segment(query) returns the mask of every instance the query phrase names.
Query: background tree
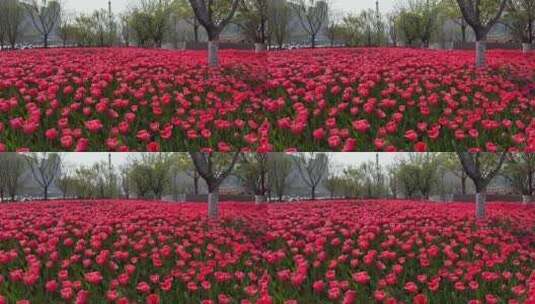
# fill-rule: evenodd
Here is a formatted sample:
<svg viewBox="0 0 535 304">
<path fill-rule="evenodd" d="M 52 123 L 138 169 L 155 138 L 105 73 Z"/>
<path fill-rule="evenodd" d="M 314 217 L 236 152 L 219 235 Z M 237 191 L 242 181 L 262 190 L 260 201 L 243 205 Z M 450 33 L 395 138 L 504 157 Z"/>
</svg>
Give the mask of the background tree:
<svg viewBox="0 0 535 304">
<path fill-rule="evenodd" d="M 419 183 L 421 179 L 420 173 L 421 173 L 420 169 L 417 164 L 412 163 L 408 162 L 403 162 L 399 167 L 397 174 L 401 186 L 406 197 L 410 199 L 414 198 L 418 193 L 419 187 Z"/>
<path fill-rule="evenodd" d="M 506 12 L 503 23 L 510 29 L 515 38 L 523 44 L 523 51 L 528 52 L 533 44 L 535 37 L 535 32 L 534 28 L 535 24 L 535 0 L 508 0 L 506 8 Z"/>
<path fill-rule="evenodd" d="M 338 39 L 342 38 L 344 32 L 344 28 L 341 23 L 343 19 L 341 13 L 330 8 L 329 16 L 327 24 L 324 28 L 324 33 L 330 41 L 330 46 L 333 47 Z"/>
<path fill-rule="evenodd" d="M 422 24 L 422 29 L 418 32 L 420 32 L 420 39 L 422 43 L 423 47 L 428 48 L 430 44 L 433 33 L 439 24 L 438 25 L 439 18 L 436 17 L 439 15 L 440 7 L 440 0 L 414 0 L 410 3 L 412 3 L 413 9 L 419 13 Z"/>
<path fill-rule="evenodd" d="M 404 9 L 400 13 L 397 20 L 397 25 L 405 41 L 407 46 L 414 46 L 414 43 L 418 40 L 421 35 L 421 32 L 423 27 L 423 23 L 421 18 L 416 12 L 410 11 Z"/>
<path fill-rule="evenodd" d="M 20 191 L 22 187 L 22 179 L 24 172 L 26 168 L 26 164 L 22 156 L 18 154 L 14 153 L 0 153 L 0 201 L 4 202 L 4 196 L 9 196 L 13 202 L 15 201 L 17 196 Z"/>
<path fill-rule="evenodd" d="M 90 199 L 103 198 L 99 196 L 99 173 L 95 165 L 91 166 L 80 166 L 75 169 L 73 175 L 73 192 L 76 193 L 76 196 L 81 199 Z"/>
<path fill-rule="evenodd" d="M 330 194 L 330 198 L 333 199 L 338 195 L 343 192 L 344 184 L 344 178 L 340 176 L 337 174 L 332 174 L 332 173 L 325 179 L 324 183 L 324 187 L 328 190 Z"/>
<path fill-rule="evenodd" d="M 27 10 L 35 30 L 42 36 L 43 41 L 43 45 L 46 49 L 48 46 L 49 35 L 53 32 L 60 20 L 62 12 L 62 7 L 61 3 L 57 0 L 30 0 L 24 3 Z"/>
<path fill-rule="evenodd" d="M 328 154 L 324 153 L 302 153 L 294 157 L 294 158 L 299 174 L 306 185 L 310 188 L 311 198 L 314 201 L 316 197 L 316 191 L 318 187 L 324 180 L 328 176 L 329 172 L 329 168 L 330 160 Z"/>
<path fill-rule="evenodd" d="M 513 153 L 508 156 L 503 169 L 503 176 L 508 179 L 515 189 L 517 189 L 522 195 L 522 202 L 525 204 L 532 200 L 535 189 L 535 154 L 527 153 Z"/>
<path fill-rule="evenodd" d="M 129 178 L 137 192 L 138 197 L 145 198 L 152 198 L 161 199 L 170 182 L 170 170 L 173 164 L 173 155 L 168 153 L 143 153 L 135 157 L 130 159 L 130 171 Z"/>
<path fill-rule="evenodd" d="M 508 1 L 509 0 L 456 0 L 464 19 L 473 30 L 476 37 L 476 67 L 484 67 L 486 64 L 486 42 L 488 33 L 501 17 Z"/>
<path fill-rule="evenodd" d="M 268 173 L 269 167 L 268 165 L 270 154 L 264 153 L 243 153 L 234 173 L 240 180 L 244 186 L 255 194 L 255 203 L 259 204 L 264 202 L 267 193 L 269 189 L 268 182 Z"/>
<path fill-rule="evenodd" d="M 362 30 L 363 26 L 363 23 L 359 16 L 354 14 L 347 14 L 343 19 L 344 38 L 347 46 L 356 46 L 360 44 L 363 36 Z"/>
<path fill-rule="evenodd" d="M 218 54 L 219 44 L 219 38 L 221 33 L 230 22 L 234 16 L 239 4 L 240 0 L 220 0 L 216 1 L 212 0 L 189 0 L 194 13 L 199 22 L 206 30 L 208 37 L 208 61 L 210 66 L 215 67 L 219 66 L 219 58 Z"/>
<path fill-rule="evenodd" d="M 107 39 L 106 40 L 109 30 L 109 19 L 108 12 L 104 9 L 99 9 L 101 10 L 96 10 L 92 13 L 91 18 L 92 23 L 91 24 L 94 32 L 96 36 L 96 41 L 98 42 L 98 46 L 103 47 L 106 45 Z"/>
<path fill-rule="evenodd" d="M 405 194 L 409 198 L 413 198 L 419 195 L 424 199 L 428 200 L 439 182 L 438 176 L 440 167 L 440 159 L 436 153 L 411 153 L 405 158 L 400 160 L 398 168 L 393 170 L 397 176 L 397 178 Z"/>
<path fill-rule="evenodd" d="M 289 31 L 289 26 L 291 15 L 291 10 L 287 2 L 288 1 L 273 1 L 268 7 L 268 27 L 269 37 L 272 38 L 279 48 L 281 49 L 288 38 L 290 30 Z"/>
<path fill-rule="evenodd" d="M 440 4 L 439 3 L 440 8 L 440 12 L 459 27 L 461 31 L 461 42 L 466 43 L 467 41 L 467 33 L 468 25 L 461 12 L 459 6 L 455 0 L 442 0 Z"/>
<path fill-rule="evenodd" d="M 60 21 L 58 25 L 57 31 L 59 36 L 62 41 L 63 45 L 65 48 L 68 42 L 68 41 L 74 37 L 76 29 L 73 23 L 73 19 L 72 16 L 64 12 L 61 16 Z"/>
<path fill-rule="evenodd" d="M 0 2 L 0 51 L 3 50 L 4 50 L 4 45 L 6 42 L 6 38 L 7 34 L 6 33 L 6 25 L 4 20 L 6 20 L 5 13 L 5 11 L 2 6 L 5 4 L 2 2 Z"/>
<path fill-rule="evenodd" d="M 240 0 L 237 16 L 237 20 L 236 24 L 242 29 L 246 36 L 255 43 L 255 52 L 261 52 L 265 50 L 268 36 L 268 25 L 270 0 Z"/>
<path fill-rule="evenodd" d="M 201 178 L 198 171 L 196 169 L 189 154 L 182 152 L 180 153 L 174 153 L 175 161 L 174 159 L 175 165 L 181 172 L 185 173 L 188 177 L 192 179 L 193 185 L 193 194 L 197 196 L 200 192 L 200 180 Z"/>
<path fill-rule="evenodd" d="M 295 10 L 298 19 L 302 27 L 306 31 L 310 38 L 311 47 L 315 49 L 316 43 L 316 39 L 322 28 L 324 24 L 328 21 L 329 15 L 329 5 L 328 1 L 324 0 L 297 0 L 293 6 Z"/>
<path fill-rule="evenodd" d="M 467 184 L 466 184 L 468 177 L 462 165 L 459 161 L 458 156 L 454 153 L 441 153 L 438 157 L 440 158 L 439 162 L 442 167 L 459 179 L 460 183 L 461 194 L 466 196 L 467 192 Z"/>
<path fill-rule="evenodd" d="M 291 172 L 293 167 L 293 163 L 291 157 L 283 153 L 273 153 L 269 158 L 267 163 L 268 169 L 268 179 L 270 187 L 270 192 L 276 196 L 281 202 L 289 187 L 288 182 L 288 178 Z"/>
<path fill-rule="evenodd" d="M 169 0 L 141 0 L 139 10 L 148 16 L 146 25 L 144 26 L 148 27 L 148 32 L 153 42 L 156 47 L 161 48 L 164 38 L 164 36 L 169 26 L 169 23 L 172 10 L 171 1 Z"/>
<path fill-rule="evenodd" d="M 130 199 L 131 191 L 132 187 L 131 186 L 130 172 L 131 168 L 130 168 L 127 163 L 126 165 L 121 166 L 119 170 L 120 182 L 120 186 L 123 194 L 126 199 Z"/>
<path fill-rule="evenodd" d="M 218 201 L 219 203 L 219 188 L 222 183 L 232 172 L 239 158 L 240 153 L 237 152 L 232 154 L 220 153 L 189 152 L 195 167 L 208 186 L 208 214 L 210 218 L 217 218 L 219 214 Z"/>
<path fill-rule="evenodd" d="M 63 166 L 63 168 L 61 171 L 60 175 L 57 179 L 56 183 L 55 183 L 60 191 L 61 191 L 63 195 L 63 199 L 65 199 L 70 196 L 68 195 L 73 194 L 73 193 L 75 189 L 75 185 L 76 181 L 73 175 L 72 170 L 66 166 Z"/>
<path fill-rule="evenodd" d="M 397 24 L 398 20 L 398 13 L 396 12 L 391 12 L 387 17 L 387 23 L 389 39 L 394 47 L 398 46 L 399 34 L 399 30 Z"/>
<path fill-rule="evenodd" d="M 35 153 L 26 155 L 26 160 L 29 168 L 33 177 L 37 184 L 43 191 L 43 196 L 44 200 L 48 200 L 48 194 L 50 187 L 61 174 L 62 164 L 62 159 L 60 154 L 56 153 Z"/>
<path fill-rule="evenodd" d="M 120 18 L 120 29 L 121 37 L 125 46 L 128 47 L 130 46 L 131 32 L 132 29 L 130 25 L 130 16 L 128 15 L 122 15 Z"/>
<path fill-rule="evenodd" d="M 499 155 L 492 153 L 480 153 L 458 152 L 458 156 L 461 163 L 468 176 L 474 183 L 476 190 L 476 217 L 482 220 L 485 216 L 485 204 L 487 187 L 492 180 L 499 172 L 506 158 L 507 153 L 503 153 Z"/>
<path fill-rule="evenodd" d="M 0 31 L 4 31 L 0 35 L 3 35 L 4 39 L 11 45 L 11 49 L 15 49 L 16 44 L 20 37 L 21 33 L 23 29 L 22 27 L 25 15 L 25 11 L 23 5 L 17 0 L 0 0 Z"/>
<path fill-rule="evenodd" d="M 200 24 L 194 13 L 190 4 L 188 0 L 177 0 L 173 2 L 173 10 L 177 17 L 184 21 L 192 27 L 193 35 L 193 41 L 197 43 L 200 41 Z"/>
<path fill-rule="evenodd" d="M 364 175 L 362 171 L 357 167 L 350 167 L 343 170 L 343 173 L 341 182 L 342 191 L 345 198 L 356 198 L 361 197 L 364 192 L 365 186 L 363 185 Z"/>
<path fill-rule="evenodd" d="M 420 170 L 420 175 L 419 173 L 420 180 L 418 184 L 418 188 L 423 197 L 428 201 L 434 188 L 438 182 L 438 177 L 440 161 L 437 154 L 431 153 L 415 153 L 410 155 L 412 156 L 414 162 L 419 166 Z"/>
<path fill-rule="evenodd" d="M 387 184 L 390 193 L 394 199 L 397 199 L 398 197 L 400 186 L 400 181 L 398 177 L 399 173 L 398 172 L 399 167 L 395 164 L 391 164 L 386 167 L 386 170 Z"/>
</svg>

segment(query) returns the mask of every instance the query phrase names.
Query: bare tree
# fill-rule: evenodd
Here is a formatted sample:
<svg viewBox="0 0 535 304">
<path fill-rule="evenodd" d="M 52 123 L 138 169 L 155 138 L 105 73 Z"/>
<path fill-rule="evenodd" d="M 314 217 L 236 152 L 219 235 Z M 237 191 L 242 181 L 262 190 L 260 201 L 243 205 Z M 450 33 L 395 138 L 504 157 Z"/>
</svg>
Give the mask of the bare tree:
<svg viewBox="0 0 535 304">
<path fill-rule="evenodd" d="M 48 194 L 50 187 L 60 175 L 61 171 L 62 163 L 62 159 L 60 154 L 56 153 L 34 153 L 26 155 L 26 160 L 32 174 L 33 178 L 36 182 L 43 192 L 43 196 L 44 200 L 48 200 Z"/>
<path fill-rule="evenodd" d="M 58 0 L 43 0 L 40 2 L 37 0 L 31 0 L 27 2 L 26 1 L 25 5 L 33 25 L 36 31 L 42 36 L 43 41 L 43 45 L 46 49 L 48 46 L 49 35 L 53 32 L 61 18 L 62 10 L 62 6 Z"/>
<path fill-rule="evenodd" d="M 495 176 L 499 173 L 508 153 L 504 152 L 499 156 L 488 153 L 480 153 L 458 152 L 458 156 L 461 163 L 468 176 L 474 183 L 476 190 L 476 217 L 482 220 L 485 216 L 485 204 L 487 187 Z"/>
<path fill-rule="evenodd" d="M 218 153 L 220 154 L 201 152 L 190 152 L 190 156 L 199 174 L 205 181 L 208 187 L 208 214 L 210 218 L 217 218 L 219 214 L 218 204 L 219 200 L 219 188 L 222 183 L 231 173 L 239 158 L 240 153 L 236 151 L 233 155 Z"/>
<path fill-rule="evenodd" d="M 219 44 L 219 36 L 224 29 L 230 22 L 234 16 L 239 4 L 239 0 L 230 0 L 226 1 L 220 0 L 189 0 L 194 13 L 199 22 L 205 29 L 208 35 L 209 42 L 208 43 L 208 61 L 210 66 L 215 67 L 219 66 L 219 58 L 218 54 Z"/>
<path fill-rule="evenodd" d="M 0 34 L 3 35 L 5 40 L 11 45 L 11 49 L 15 49 L 16 44 L 21 34 L 22 30 L 22 26 L 24 18 L 24 8 L 21 3 L 17 0 L 0 0 L 0 31 L 4 32 Z"/>
<path fill-rule="evenodd" d="M 324 180 L 328 176 L 330 160 L 328 155 L 325 153 L 302 153 L 294 158 L 298 169 L 299 174 L 305 183 L 310 189 L 311 193 L 311 198 L 313 201 L 316 197 L 316 192 L 317 188 Z"/>
<path fill-rule="evenodd" d="M 488 33 L 501 17 L 508 1 L 509 0 L 499 0 L 497 6 L 489 5 L 486 1 L 476 0 L 456 0 L 463 16 L 466 21 L 476 34 L 476 67 L 484 67 L 486 64 L 486 41 Z"/>
<path fill-rule="evenodd" d="M 316 47 L 316 39 L 324 24 L 328 21 L 329 13 L 329 8 L 330 6 L 327 0 L 297 0 L 294 6 L 296 14 L 303 28 L 309 35 L 312 49 Z"/>
<path fill-rule="evenodd" d="M 4 195 L 8 195 L 12 201 L 16 201 L 16 197 L 20 190 L 22 182 L 22 177 L 26 168 L 26 164 L 22 156 L 16 153 L 0 153 L 0 201 L 4 201 Z"/>
</svg>

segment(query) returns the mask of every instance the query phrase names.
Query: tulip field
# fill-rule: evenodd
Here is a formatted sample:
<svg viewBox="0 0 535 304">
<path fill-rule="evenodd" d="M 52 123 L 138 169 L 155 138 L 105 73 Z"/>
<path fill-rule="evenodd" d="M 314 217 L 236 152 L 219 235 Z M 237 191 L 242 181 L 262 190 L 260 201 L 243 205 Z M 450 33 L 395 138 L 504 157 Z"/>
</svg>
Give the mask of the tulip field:
<svg viewBox="0 0 535 304">
<path fill-rule="evenodd" d="M 237 149 L 262 152 L 291 150 L 314 151 L 453 151 L 455 143 L 466 149 L 490 151 L 509 149 L 515 151 L 535 151 L 535 54 L 525 55 L 515 51 L 490 51 L 488 68 L 479 71 L 473 68 L 474 55 L 472 51 L 441 51 L 406 49 L 332 49 L 271 52 L 257 55 L 246 51 L 223 51 L 221 69 L 207 68 L 205 52 L 118 48 L 114 49 L 79 49 L 33 50 L 0 54 L 0 151 L 172 151 L 201 150 L 228 151 Z"/>
<path fill-rule="evenodd" d="M 181 204 L 138 201 L 60 201 L 8 204 L 0 205 L 0 303 L 358 303 L 535 303 L 535 207 L 518 204 L 489 203 L 487 221 L 475 222 L 473 204 L 455 203 L 446 204 L 402 201 L 323 201 L 311 203 L 289 203 L 257 206 L 245 203 L 222 203 L 219 220 L 207 220 L 205 204 L 185 203 Z"/>
</svg>

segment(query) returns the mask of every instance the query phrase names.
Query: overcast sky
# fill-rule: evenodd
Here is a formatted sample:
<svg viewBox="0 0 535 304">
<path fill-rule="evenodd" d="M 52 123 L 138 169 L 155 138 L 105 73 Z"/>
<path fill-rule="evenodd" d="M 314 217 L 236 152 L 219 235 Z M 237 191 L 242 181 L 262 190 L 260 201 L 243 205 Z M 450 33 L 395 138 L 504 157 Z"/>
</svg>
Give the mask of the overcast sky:
<svg viewBox="0 0 535 304">
<path fill-rule="evenodd" d="M 371 160 L 375 161 L 376 153 L 331 153 L 332 158 L 336 164 L 336 167 L 344 167 L 353 165 L 357 165 L 363 162 Z M 103 160 L 107 161 L 109 153 L 64 153 L 66 162 L 70 165 L 89 165 Z M 124 164 L 132 153 L 112 153 L 112 163 L 117 166 Z M 389 164 L 396 160 L 396 158 L 400 156 L 400 153 L 379 153 L 379 159 L 382 164 Z"/>
<path fill-rule="evenodd" d="M 108 0 L 64 0 L 69 11 L 86 12 L 90 12 L 96 9 L 103 8 L 107 8 Z M 375 8 L 375 0 L 331 0 L 336 9 L 343 12 L 354 11 L 358 11 L 369 8 Z M 112 9 L 116 14 L 122 11 L 130 5 L 137 3 L 137 0 L 112 0 Z M 386 12 L 392 9 L 396 0 L 379 0 L 381 11 Z"/>
</svg>

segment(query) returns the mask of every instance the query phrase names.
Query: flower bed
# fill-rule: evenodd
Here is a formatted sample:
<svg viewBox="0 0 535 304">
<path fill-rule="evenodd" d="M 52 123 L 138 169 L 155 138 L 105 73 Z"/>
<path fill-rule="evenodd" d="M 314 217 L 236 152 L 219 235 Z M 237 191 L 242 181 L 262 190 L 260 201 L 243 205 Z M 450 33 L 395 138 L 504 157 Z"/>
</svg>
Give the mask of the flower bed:
<svg viewBox="0 0 535 304">
<path fill-rule="evenodd" d="M 135 201 L 64 202 L 0 205 L 0 303 L 13 303 L 24 300 L 31 303 L 289 303 L 531 303 L 535 300 L 534 278 L 535 248 L 535 209 L 517 204 L 490 204 L 488 210 L 488 221 L 476 223 L 473 216 L 473 205 L 391 201 L 295 203 L 266 206 L 242 203 L 223 203 L 221 219 L 214 221 L 206 221 L 206 206 L 201 204 L 176 204 Z"/>
<path fill-rule="evenodd" d="M 359 151 L 453 151 L 455 142 L 467 149 L 493 151 L 505 149 L 535 151 L 535 55 L 509 51 L 489 51 L 489 69 L 477 71 L 473 69 L 473 53 L 466 51 L 447 52 L 403 49 L 332 49 L 266 53 L 258 55 L 243 51 L 223 51 L 221 69 L 211 70 L 206 67 L 204 51 L 175 52 L 158 50 L 126 49 L 68 49 L 64 50 L 38 50 L 0 54 L 0 150 L 128 151 L 178 151 L 203 149 L 226 151 L 239 149 L 262 151 L 306 150 Z"/>
</svg>

